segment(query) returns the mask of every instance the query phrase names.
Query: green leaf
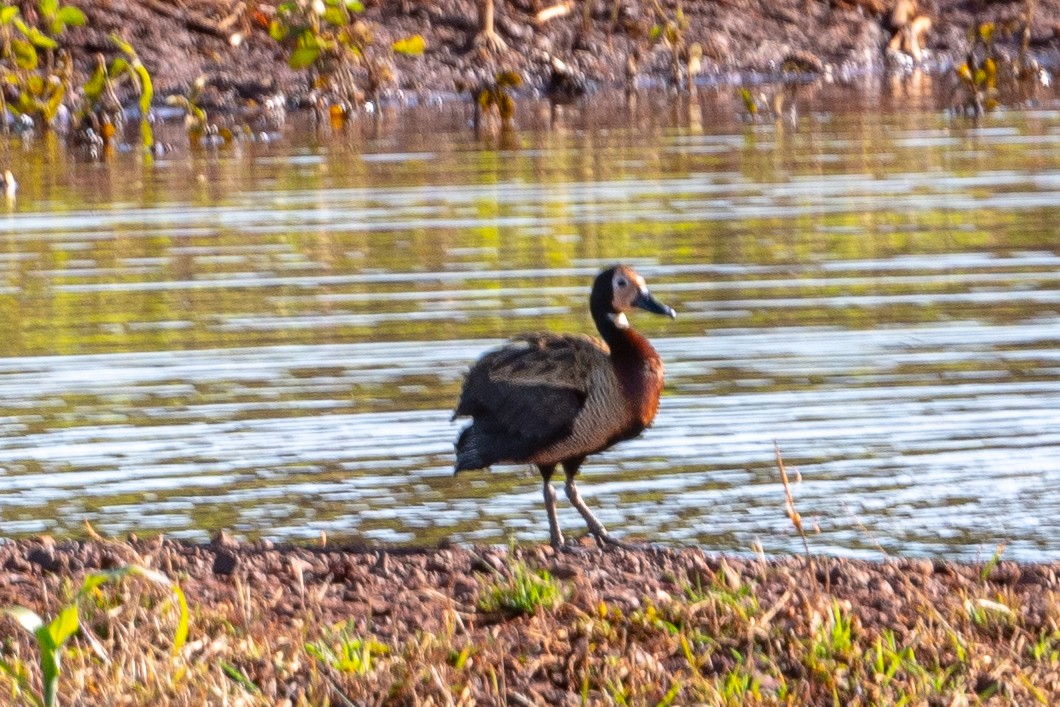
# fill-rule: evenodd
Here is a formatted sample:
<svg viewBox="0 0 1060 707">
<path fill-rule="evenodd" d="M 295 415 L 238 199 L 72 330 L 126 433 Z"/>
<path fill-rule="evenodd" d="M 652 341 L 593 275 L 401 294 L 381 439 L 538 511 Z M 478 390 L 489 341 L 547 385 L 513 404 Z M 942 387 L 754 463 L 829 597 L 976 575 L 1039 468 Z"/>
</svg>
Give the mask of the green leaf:
<svg viewBox="0 0 1060 707">
<path fill-rule="evenodd" d="M 10 23 L 20 11 L 17 6 L 6 6 L 1 8 L 0 9 L 0 25 L 6 25 Z"/>
<path fill-rule="evenodd" d="M 22 606 L 12 606 L 4 609 L 3 612 L 16 619 L 25 630 L 31 634 L 35 634 L 36 631 L 43 626 L 43 621 L 39 615 L 32 611 Z"/>
<path fill-rule="evenodd" d="M 310 66 L 316 61 L 320 54 L 320 48 L 316 46 L 302 46 L 297 48 L 293 51 L 289 60 L 289 66 L 294 69 L 304 69 Z"/>
<path fill-rule="evenodd" d="M 32 42 L 36 47 L 44 49 L 56 49 L 59 47 L 58 42 L 46 35 L 35 27 L 31 27 L 26 35 L 30 42 Z"/>
<path fill-rule="evenodd" d="M 503 89 L 519 87 L 522 83 L 522 78 L 516 71 L 502 71 L 496 75 L 496 83 L 498 87 Z"/>
<path fill-rule="evenodd" d="M 346 5 L 347 10 L 354 13 L 363 13 L 365 9 L 364 4 L 358 0 L 347 0 Z"/>
<path fill-rule="evenodd" d="M 649 40 L 653 43 L 659 39 L 662 34 L 663 30 L 662 26 L 656 23 L 651 29 L 649 35 Z"/>
<path fill-rule="evenodd" d="M 29 42 L 22 40 L 12 40 L 11 47 L 17 67 L 26 70 L 33 71 L 38 65 L 38 56 L 35 47 Z"/>
<path fill-rule="evenodd" d="M 269 34 L 272 39 L 278 42 L 285 40 L 287 38 L 289 31 L 288 27 L 278 19 L 273 19 L 269 25 Z"/>
<path fill-rule="evenodd" d="M 129 70 L 129 62 L 123 57 L 117 57 L 112 62 L 109 69 L 109 75 L 112 77 L 117 77 Z"/>
<path fill-rule="evenodd" d="M 39 5 L 39 9 L 45 18 L 51 18 L 55 16 L 59 6 L 59 0 L 40 0 Z"/>
<path fill-rule="evenodd" d="M 138 58 L 133 62 L 132 67 L 139 77 L 141 85 L 141 94 L 139 104 L 142 116 L 146 119 L 151 107 L 153 96 L 153 82 L 150 74 Z"/>
<path fill-rule="evenodd" d="M 417 34 L 412 36 L 395 41 L 392 45 L 392 50 L 397 53 L 412 56 L 422 55 L 426 48 L 425 41 L 421 35 Z"/>
<path fill-rule="evenodd" d="M 56 13 L 55 20 L 65 26 L 84 26 L 86 23 L 86 16 L 79 8 L 71 6 L 64 6 Z"/>
<path fill-rule="evenodd" d="M 340 27 L 347 23 L 348 16 L 341 8 L 333 7 L 327 7 L 322 16 L 324 21 L 333 26 Z"/>
<path fill-rule="evenodd" d="M 28 92 L 23 92 L 18 95 L 17 111 L 26 115 L 31 115 L 35 113 L 38 105 L 38 102 L 31 97 Z M 11 104 L 8 102 L 8 108 L 11 109 Z"/>
<path fill-rule="evenodd" d="M 141 143 L 146 149 L 146 153 L 150 156 L 150 149 L 154 146 L 153 129 L 149 121 L 145 119 L 140 122 Z"/>
<path fill-rule="evenodd" d="M 57 648 L 61 647 L 79 628 L 78 608 L 76 603 L 71 603 L 63 608 L 57 617 L 47 626 L 47 630 L 53 645 Z"/>
<path fill-rule="evenodd" d="M 127 55 L 131 57 L 136 54 L 131 44 L 130 44 L 115 33 L 110 35 L 111 42 Z"/>
<path fill-rule="evenodd" d="M 45 85 L 44 78 L 38 74 L 34 74 L 29 76 L 26 82 L 26 87 L 31 94 L 38 96 L 44 94 Z"/>
<path fill-rule="evenodd" d="M 90 79 L 83 85 L 83 91 L 85 98 L 94 103 L 101 97 L 105 88 L 107 75 L 104 66 L 98 66 Z"/>
<path fill-rule="evenodd" d="M 231 679 L 243 687 L 247 692 L 254 693 L 259 692 L 259 688 L 237 667 L 223 660 L 219 660 L 219 664 L 225 674 Z"/>
</svg>

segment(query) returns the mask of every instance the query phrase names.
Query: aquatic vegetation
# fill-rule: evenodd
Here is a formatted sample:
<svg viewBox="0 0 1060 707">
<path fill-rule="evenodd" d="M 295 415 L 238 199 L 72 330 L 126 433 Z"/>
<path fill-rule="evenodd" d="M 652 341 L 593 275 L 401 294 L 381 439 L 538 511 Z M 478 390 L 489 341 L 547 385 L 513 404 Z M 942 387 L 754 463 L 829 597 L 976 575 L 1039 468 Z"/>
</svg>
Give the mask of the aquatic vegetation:
<svg viewBox="0 0 1060 707">
<path fill-rule="evenodd" d="M 292 68 L 310 71 L 310 84 L 315 88 L 325 90 L 347 106 L 357 105 L 366 96 L 376 100 L 381 89 L 394 80 L 390 57 L 374 50 L 374 34 L 370 25 L 358 17 L 364 12 L 364 5 L 358 0 L 289 0 L 278 5 L 275 18 L 269 24 L 270 37 L 290 48 L 289 64 Z M 393 42 L 390 49 L 394 53 L 415 56 L 423 53 L 426 44 L 420 34 Z M 364 77 L 363 81 L 358 80 L 358 70 Z"/>
<path fill-rule="evenodd" d="M 14 101 L 0 96 L 0 110 L 5 108 L 17 116 L 22 115 L 51 126 L 57 117 L 71 88 L 72 56 L 60 43 L 60 38 L 68 27 L 85 25 L 86 18 L 82 11 L 74 6 L 60 5 L 59 0 L 40 0 L 37 7 L 39 17 L 37 25 L 29 24 L 22 15 L 17 5 L 5 4 L 0 7 L 0 69 L 3 73 L 3 87 L 14 93 Z M 0 119 L 4 119 L 1 110 Z"/>
<path fill-rule="evenodd" d="M 118 35 L 111 35 L 110 40 L 120 55 L 108 63 L 103 54 L 97 54 L 94 71 L 83 85 L 75 85 L 73 77 L 74 54 L 64 44 L 63 35 L 68 28 L 86 25 L 86 17 L 78 7 L 60 4 L 58 0 L 39 0 L 36 24 L 29 24 L 14 5 L 0 6 L 0 70 L 3 74 L 4 91 L 0 91 L 0 114 L 6 109 L 29 124 L 64 132 L 85 130 L 90 142 L 109 143 L 123 119 L 123 109 L 118 91 L 126 85 L 137 98 L 141 116 L 141 135 L 144 145 L 150 147 L 154 142 L 148 118 L 153 97 L 153 88 L 151 75 L 130 43 Z M 76 110 L 71 112 L 70 107 L 76 100 Z"/>
<path fill-rule="evenodd" d="M 149 117 L 154 91 L 152 77 L 131 44 L 119 36 L 113 34 L 109 39 L 124 54 L 115 58 L 108 64 L 102 55 L 97 55 L 97 67 L 82 89 L 83 100 L 75 116 L 77 126 L 82 129 L 91 129 L 102 138 L 104 142 L 109 142 L 114 132 L 113 125 L 122 123 L 122 106 L 115 89 L 124 84 L 128 85 L 136 96 L 140 114 L 141 140 L 145 147 L 151 147 L 154 143 Z"/>
<path fill-rule="evenodd" d="M 690 93 L 694 88 L 694 79 L 701 69 L 703 50 L 701 43 L 688 43 L 686 36 L 689 24 L 683 10 L 683 4 L 679 1 L 672 15 L 666 12 L 657 0 L 653 0 L 653 8 L 657 21 L 650 31 L 649 39 L 653 45 L 661 43 L 670 52 L 670 80 L 674 86 L 686 88 Z"/>
<path fill-rule="evenodd" d="M 516 108 L 516 100 L 512 92 L 522 84 L 522 77 L 515 71 L 503 71 L 496 74 L 493 81 L 481 86 L 469 88 L 475 108 L 474 122 L 475 130 L 479 131 L 490 123 L 498 121 L 502 128 L 511 126 L 515 116 Z"/>
<path fill-rule="evenodd" d="M 996 27 L 994 23 L 981 23 L 972 34 L 972 45 L 967 55 L 966 61 L 955 69 L 957 76 L 966 92 L 965 109 L 975 117 L 980 117 L 987 111 L 997 106 L 998 59 L 995 45 Z"/>
<path fill-rule="evenodd" d="M 184 112 L 184 127 L 191 136 L 200 136 L 208 126 L 208 116 L 206 111 L 200 104 L 203 90 L 205 86 L 205 77 L 199 77 L 191 86 L 187 94 L 182 96 L 174 95 L 166 97 L 166 104 L 181 108 Z"/>
</svg>

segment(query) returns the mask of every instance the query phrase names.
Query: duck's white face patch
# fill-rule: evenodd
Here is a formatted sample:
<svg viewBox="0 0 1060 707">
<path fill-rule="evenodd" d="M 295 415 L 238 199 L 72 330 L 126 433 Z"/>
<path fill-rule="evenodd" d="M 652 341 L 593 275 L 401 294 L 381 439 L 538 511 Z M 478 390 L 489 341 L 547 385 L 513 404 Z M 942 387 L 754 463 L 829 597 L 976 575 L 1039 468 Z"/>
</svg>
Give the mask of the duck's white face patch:
<svg viewBox="0 0 1060 707">
<path fill-rule="evenodd" d="M 606 316 L 619 328 L 624 329 L 629 327 L 629 322 L 624 312 L 620 312 L 616 313 L 610 313 Z"/>
<path fill-rule="evenodd" d="M 633 307 L 633 303 L 641 293 L 647 290 L 644 278 L 628 267 L 621 267 L 616 270 L 612 282 L 612 290 L 613 294 L 612 305 L 613 309 L 618 312 L 627 311 Z"/>
</svg>

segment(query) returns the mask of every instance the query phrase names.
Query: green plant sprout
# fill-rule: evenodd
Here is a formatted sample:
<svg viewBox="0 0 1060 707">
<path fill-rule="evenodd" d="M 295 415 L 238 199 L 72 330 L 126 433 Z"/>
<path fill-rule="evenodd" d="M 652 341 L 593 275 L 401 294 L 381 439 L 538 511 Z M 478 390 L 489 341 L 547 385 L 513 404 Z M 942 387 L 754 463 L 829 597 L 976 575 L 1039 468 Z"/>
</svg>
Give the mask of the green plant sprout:
<svg viewBox="0 0 1060 707">
<path fill-rule="evenodd" d="M 39 707 L 55 707 L 58 699 L 58 687 L 63 649 L 67 641 L 82 628 L 79 616 L 80 601 L 107 582 L 118 582 L 131 575 L 141 577 L 170 590 L 176 599 L 179 609 L 179 617 L 173 640 L 172 651 L 174 655 L 180 651 L 187 639 L 189 624 L 189 611 L 184 594 L 180 587 L 159 572 L 137 565 L 130 565 L 115 570 L 94 572 L 86 576 L 79 591 L 71 601 L 60 609 L 57 615 L 48 623 L 40 616 L 28 608 L 17 606 L 4 608 L 3 612 L 15 619 L 36 641 L 39 652 L 40 667 L 43 689 L 40 695 L 34 693 L 26 676 L 8 661 L 0 659 L 0 670 L 12 677 L 26 695 Z"/>
<path fill-rule="evenodd" d="M 306 643 L 305 650 L 311 657 L 341 673 L 364 676 L 371 671 L 374 657 L 386 656 L 389 652 L 387 646 L 370 637 L 365 638 L 355 634 L 353 622 L 349 621 L 332 627 L 331 635 L 320 640 Z"/>
<path fill-rule="evenodd" d="M 479 609 L 483 611 L 501 611 L 517 614 L 535 614 L 539 608 L 551 609 L 562 600 L 562 587 L 546 570 L 531 571 L 524 562 L 516 560 L 510 563 L 510 577 L 490 585 L 486 589 L 483 597 L 479 602 Z"/>
</svg>

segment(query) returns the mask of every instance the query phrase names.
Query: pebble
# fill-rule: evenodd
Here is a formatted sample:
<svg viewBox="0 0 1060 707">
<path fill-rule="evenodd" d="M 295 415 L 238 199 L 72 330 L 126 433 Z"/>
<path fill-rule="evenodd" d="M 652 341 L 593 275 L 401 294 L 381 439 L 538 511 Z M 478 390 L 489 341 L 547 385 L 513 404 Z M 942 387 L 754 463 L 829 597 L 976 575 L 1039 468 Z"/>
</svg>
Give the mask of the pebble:
<svg viewBox="0 0 1060 707">
<path fill-rule="evenodd" d="M 212 566 L 212 573 L 220 575 L 230 575 L 235 571 L 239 564 L 239 558 L 233 553 L 225 551 L 221 551 L 216 554 Z"/>
</svg>

